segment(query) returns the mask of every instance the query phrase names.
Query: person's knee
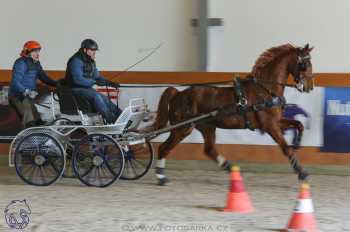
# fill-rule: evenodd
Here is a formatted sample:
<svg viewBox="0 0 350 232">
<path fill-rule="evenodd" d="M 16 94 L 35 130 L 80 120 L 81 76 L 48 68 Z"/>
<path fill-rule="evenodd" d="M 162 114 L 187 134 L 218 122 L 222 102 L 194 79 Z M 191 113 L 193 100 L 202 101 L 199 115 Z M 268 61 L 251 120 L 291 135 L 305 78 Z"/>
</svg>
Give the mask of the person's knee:
<svg viewBox="0 0 350 232">
<path fill-rule="evenodd" d="M 26 107 L 30 108 L 34 105 L 33 101 L 31 99 L 25 98 L 24 98 L 22 102 L 22 106 L 28 108 Z"/>
<path fill-rule="evenodd" d="M 97 94 L 94 99 L 94 106 L 97 112 L 99 112 L 109 123 L 112 119 L 111 118 L 111 111 L 108 105 L 103 97 L 98 94 Z"/>
<path fill-rule="evenodd" d="M 33 110 L 35 106 L 34 105 L 31 101 L 27 100 L 23 100 L 22 104 L 21 108 L 22 106 L 23 115 L 32 115 L 30 116 L 34 115 L 34 114 Z"/>
<path fill-rule="evenodd" d="M 96 94 L 94 98 L 94 100 L 95 106 L 99 109 L 101 108 L 105 110 L 107 105 L 106 104 L 103 98 L 104 97 L 102 97 L 98 94 Z"/>
</svg>

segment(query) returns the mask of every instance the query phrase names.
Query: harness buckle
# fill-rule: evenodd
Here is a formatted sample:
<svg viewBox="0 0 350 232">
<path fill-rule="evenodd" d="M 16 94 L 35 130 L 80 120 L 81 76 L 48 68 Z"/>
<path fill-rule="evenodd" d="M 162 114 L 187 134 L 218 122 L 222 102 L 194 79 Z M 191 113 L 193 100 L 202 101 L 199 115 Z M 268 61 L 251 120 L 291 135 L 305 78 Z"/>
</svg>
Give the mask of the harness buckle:
<svg viewBox="0 0 350 232">
<path fill-rule="evenodd" d="M 247 105 L 248 103 L 247 99 L 243 97 L 241 97 L 237 103 L 238 106 L 243 107 Z"/>
</svg>

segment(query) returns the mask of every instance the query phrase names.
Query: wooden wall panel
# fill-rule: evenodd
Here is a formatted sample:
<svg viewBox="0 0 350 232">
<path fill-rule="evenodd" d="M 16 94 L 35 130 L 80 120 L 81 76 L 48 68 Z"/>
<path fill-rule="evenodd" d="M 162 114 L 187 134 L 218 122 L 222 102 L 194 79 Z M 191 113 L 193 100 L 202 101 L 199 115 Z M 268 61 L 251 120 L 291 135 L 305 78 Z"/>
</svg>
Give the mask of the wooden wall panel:
<svg viewBox="0 0 350 232">
<path fill-rule="evenodd" d="M 243 77 L 248 74 L 245 72 L 141 72 L 143 71 L 138 72 L 128 71 L 130 72 L 108 71 L 102 71 L 102 75 L 119 83 L 129 83 L 136 84 L 134 83 L 147 84 L 161 84 L 170 83 L 177 84 L 196 83 L 215 82 L 231 80 L 235 76 L 239 76 Z M 350 87 L 350 73 L 314 73 L 315 81 L 316 86 L 343 87 Z M 11 70 L 0 70 L 0 82 L 9 82 L 11 78 Z M 47 71 L 48 74 L 56 79 L 62 78 L 64 75 L 64 71 Z"/>
</svg>

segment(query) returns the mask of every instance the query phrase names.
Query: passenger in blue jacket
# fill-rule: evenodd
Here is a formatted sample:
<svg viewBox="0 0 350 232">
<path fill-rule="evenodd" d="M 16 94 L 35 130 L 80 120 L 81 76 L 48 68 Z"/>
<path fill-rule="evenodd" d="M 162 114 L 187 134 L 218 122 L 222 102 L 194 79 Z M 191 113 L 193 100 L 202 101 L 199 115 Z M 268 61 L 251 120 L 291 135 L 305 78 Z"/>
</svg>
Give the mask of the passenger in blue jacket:
<svg viewBox="0 0 350 232">
<path fill-rule="evenodd" d="M 33 101 L 37 95 L 36 88 L 38 79 L 46 84 L 52 86 L 56 86 L 56 81 L 52 80 L 44 71 L 39 61 L 41 46 L 37 41 L 27 41 L 24 45 L 21 53 L 21 57 L 16 60 L 13 66 L 12 75 L 12 79 L 10 85 L 9 94 L 9 103 L 14 107 L 22 122 L 22 125 L 24 128 L 43 124 L 35 106 Z"/>
<path fill-rule="evenodd" d="M 95 56 L 96 52 L 98 49 L 98 45 L 94 40 L 90 39 L 86 39 L 82 41 L 80 49 L 70 58 L 67 64 L 66 74 L 65 79 L 67 84 L 72 88 L 73 94 L 86 99 L 91 103 L 95 110 L 100 113 L 107 123 L 114 123 L 121 112 L 119 108 L 105 96 L 97 92 L 93 87 L 94 84 L 103 86 L 108 85 L 117 88 L 119 87 L 119 85 L 108 80 L 101 76 L 97 68 L 96 69 Z"/>
</svg>

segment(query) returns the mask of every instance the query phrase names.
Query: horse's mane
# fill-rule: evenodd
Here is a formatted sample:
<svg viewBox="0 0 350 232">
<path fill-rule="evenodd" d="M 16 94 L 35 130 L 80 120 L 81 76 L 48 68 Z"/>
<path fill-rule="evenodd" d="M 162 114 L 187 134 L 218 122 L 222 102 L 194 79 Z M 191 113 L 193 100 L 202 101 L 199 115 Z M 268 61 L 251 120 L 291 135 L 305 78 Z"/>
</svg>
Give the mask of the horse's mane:
<svg viewBox="0 0 350 232">
<path fill-rule="evenodd" d="M 282 56 L 288 54 L 297 50 L 298 48 L 290 44 L 284 44 L 284 45 L 273 47 L 267 50 L 259 56 L 257 60 L 256 60 L 251 73 L 253 77 L 259 77 L 262 70 L 264 68 L 269 64 L 274 61 L 278 59 Z"/>
</svg>

